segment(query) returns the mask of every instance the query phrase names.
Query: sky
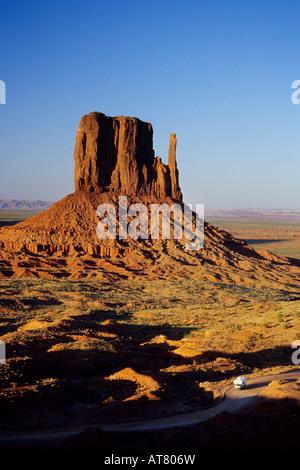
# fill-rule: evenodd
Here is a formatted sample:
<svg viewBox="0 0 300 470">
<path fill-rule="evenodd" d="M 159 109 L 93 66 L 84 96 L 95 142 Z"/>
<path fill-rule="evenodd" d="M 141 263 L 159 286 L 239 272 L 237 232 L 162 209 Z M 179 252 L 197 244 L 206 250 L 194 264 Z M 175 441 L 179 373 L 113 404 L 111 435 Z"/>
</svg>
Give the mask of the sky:
<svg viewBox="0 0 300 470">
<path fill-rule="evenodd" d="M 76 132 L 82 115 L 97 110 L 109 116 L 125 115 L 137 117 L 152 124 L 155 154 L 167 163 L 170 132 L 177 135 L 177 161 L 181 187 L 186 204 L 203 204 L 207 208 L 270 208 L 300 209 L 300 104 L 292 103 L 292 83 L 300 78 L 300 0 L 164 0 L 64 1 L 0 1 L 0 78 L 6 86 L 6 104 L 0 104 L 0 198 L 56 201 L 74 191 L 74 149 Z"/>
</svg>

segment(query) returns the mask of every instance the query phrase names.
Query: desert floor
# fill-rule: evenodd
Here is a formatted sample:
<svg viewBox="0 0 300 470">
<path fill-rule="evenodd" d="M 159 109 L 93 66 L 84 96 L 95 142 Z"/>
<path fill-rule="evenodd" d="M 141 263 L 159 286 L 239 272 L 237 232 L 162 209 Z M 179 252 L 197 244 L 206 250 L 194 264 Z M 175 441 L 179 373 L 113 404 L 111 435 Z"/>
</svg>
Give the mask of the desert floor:
<svg viewBox="0 0 300 470">
<path fill-rule="evenodd" d="M 222 399 L 222 391 L 238 374 L 252 377 L 294 369 L 292 343 L 300 338 L 300 293 L 289 289 L 267 289 L 258 284 L 250 287 L 193 280 L 122 280 L 111 282 L 59 279 L 0 279 L 0 339 L 6 343 L 6 364 L 1 364 L 0 415 L 0 431 L 43 429 L 89 424 L 121 422 L 180 414 L 210 407 Z M 236 416 L 226 413 L 198 425 L 151 433 L 108 433 L 93 429 L 75 437 L 52 441 L 0 443 L 0 449 L 43 449 L 150 450 L 164 451 L 173 450 L 192 451 L 217 449 L 295 449 L 299 447 L 299 423 L 300 382 L 283 381 L 273 381 L 257 401 Z M 281 223 L 218 220 L 213 223 L 238 237 L 245 239 L 257 249 L 267 249 L 286 256 L 299 257 L 300 250 L 299 223 Z"/>
</svg>

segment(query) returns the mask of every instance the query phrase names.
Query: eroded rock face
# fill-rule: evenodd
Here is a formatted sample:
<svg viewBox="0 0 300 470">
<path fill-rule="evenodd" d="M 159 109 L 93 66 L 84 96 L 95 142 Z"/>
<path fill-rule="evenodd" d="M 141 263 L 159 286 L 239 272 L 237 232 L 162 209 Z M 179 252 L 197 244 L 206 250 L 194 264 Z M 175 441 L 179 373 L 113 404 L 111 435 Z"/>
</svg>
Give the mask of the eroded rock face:
<svg viewBox="0 0 300 470">
<path fill-rule="evenodd" d="M 75 190 L 110 192 L 131 195 L 154 195 L 161 198 L 170 197 L 181 202 L 182 198 L 178 180 L 178 172 L 176 162 L 176 134 L 170 134 L 169 164 L 165 166 L 159 157 L 155 157 L 153 146 L 153 132 L 152 125 L 136 118 L 123 116 L 115 117 L 110 117 L 98 112 L 93 112 L 82 117 L 76 137 L 74 156 L 75 160 Z"/>
</svg>

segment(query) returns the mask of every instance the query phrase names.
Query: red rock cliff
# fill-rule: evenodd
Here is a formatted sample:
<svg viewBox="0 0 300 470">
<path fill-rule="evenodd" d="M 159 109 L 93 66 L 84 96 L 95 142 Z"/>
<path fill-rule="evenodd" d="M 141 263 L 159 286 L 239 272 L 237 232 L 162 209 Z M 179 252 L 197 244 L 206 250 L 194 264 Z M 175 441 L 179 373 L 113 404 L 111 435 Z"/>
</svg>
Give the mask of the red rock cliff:
<svg viewBox="0 0 300 470">
<path fill-rule="evenodd" d="M 75 190 L 110 192 L 131 195 L 154 195 L 160 198 L 171 197 L 175 200 L 182 201 L 182 196 L 179 185 L 176 161 L 176 134 L 170 134 L 169 164 L 165 166 L 159 157 L 155 157 L 153 146 L 153 132 L 152 125 L 133 117 L 110 117 L 98 112 L 93 112 L 82 117 L 76 137 L 74 156 L 75 160 Z"/>
</svg>

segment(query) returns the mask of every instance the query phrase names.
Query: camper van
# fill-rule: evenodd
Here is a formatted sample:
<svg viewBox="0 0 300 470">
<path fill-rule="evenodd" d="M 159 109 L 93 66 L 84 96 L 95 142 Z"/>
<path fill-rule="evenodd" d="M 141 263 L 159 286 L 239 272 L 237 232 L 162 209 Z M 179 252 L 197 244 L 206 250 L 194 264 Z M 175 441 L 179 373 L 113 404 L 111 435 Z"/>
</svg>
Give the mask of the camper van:
<svg viewBox="0 0 300 470">
<path fill-rule="evenodd" d="M 233 381 L 234 387 L 236 390 L 244 389 L 246 386 L 246 378 L 244 377 L 239 377 L 237 378 Z"/>
</svg>

